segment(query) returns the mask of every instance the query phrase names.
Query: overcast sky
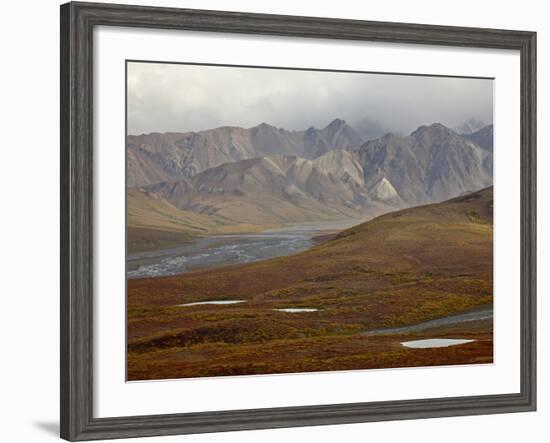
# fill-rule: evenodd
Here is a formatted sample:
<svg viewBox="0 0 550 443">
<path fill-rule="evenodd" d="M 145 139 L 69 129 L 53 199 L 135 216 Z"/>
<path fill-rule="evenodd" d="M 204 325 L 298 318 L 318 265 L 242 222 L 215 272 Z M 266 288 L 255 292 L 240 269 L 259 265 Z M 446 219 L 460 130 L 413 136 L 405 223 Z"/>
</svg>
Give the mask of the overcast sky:
<svg viewBox="0 0 550 443">
<path fill-rule="evenodd" d="M 240 126 L 248 128 L 263 122 L 290 130 L 302 130 L 312 126 L 323 128 L 335 118 L 342 118 L 352 125 L 364 117 L 373 120 L 390 130 L 408 134 L 421 125 L 439 122 L 453 128 L 472 118 L 491 124 L 493 108 L 493 80 L 355 73 L 343 73 L 250 68 L 244 68 L 132 62 L 128 64 L 128 134 L 173 131 L 177 132 L 196 131 L 223 126 Z"/>
</svg>

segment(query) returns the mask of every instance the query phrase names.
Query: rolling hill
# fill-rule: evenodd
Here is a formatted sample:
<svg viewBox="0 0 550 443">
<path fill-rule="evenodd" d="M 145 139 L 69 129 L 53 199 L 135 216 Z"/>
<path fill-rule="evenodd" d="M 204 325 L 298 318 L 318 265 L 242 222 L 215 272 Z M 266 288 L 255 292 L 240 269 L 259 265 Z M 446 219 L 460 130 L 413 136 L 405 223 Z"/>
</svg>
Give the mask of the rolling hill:
<svg viewBox="0 0 550 443">
<path fill-rule="evenodd" d="M 492 361 L 492 339 L 489 321 L 467 328 L 453 327 L 452 333 L 472 337 L 477 342 L 462 346 L 426 350 L 415 354 L 399 345 L 400 340 L 411 338 L 411 334 L 392 336 L 370 336 L 364 332 L 374 329 L 414 324 L 487 306 L 492 303 L 493 230 L 492 219 L 492 187 L 440 203 L 406 209 L 386 214 L 342 232 L 334 238 L 301 253 L 258 262 L 153 279 L 133 279 L 128 282 L 128 360 L 129 380 L 159 378 L 367 368 L 435 364 L 479 363 Z M 238 299 L 246 302 L 227 308 L 204 305 L 183 309 L 180 304 L 212 299 Z M 316 312 L 294 316 L 272 310 L 286 307 L 316 308 Z M 439 337 L 451 333 L 441 328 Z"/>
<path fill-rule="evenodd" d="M 211 235 L 249 233 L 280 226 L 274 221 L 264 217 L 260 223 L 247 222 L 240 220 L 238 216 L 230 217 L 233 209 L 230 205 L 225 217 L 214 214 L 203 214 L 196 212 L 179 209 L 162 197 L 152 196 L 139 189 L 127 189 L 127 249 L 130 254 L 140 252 L 167 248 L 187 244 L 198 238 Z M 179 183 L 175 183 L 174 188 L 177 193 Z M 269 207 L 270 202 L 263 202 Z"/>
<path fill-rule="evenodd" d="M 127 227 L 128 251 L 133 252 L 152 249 L 156 249 L 176 244 L 187 243 L 198 236 L 203 235 L 215 228 L 216 224 L 214 219 L 191 212 L 180 210 L 163 199 L 152 198 L 139 189 L 128 189 L 127 194 Z"/>
</svg>

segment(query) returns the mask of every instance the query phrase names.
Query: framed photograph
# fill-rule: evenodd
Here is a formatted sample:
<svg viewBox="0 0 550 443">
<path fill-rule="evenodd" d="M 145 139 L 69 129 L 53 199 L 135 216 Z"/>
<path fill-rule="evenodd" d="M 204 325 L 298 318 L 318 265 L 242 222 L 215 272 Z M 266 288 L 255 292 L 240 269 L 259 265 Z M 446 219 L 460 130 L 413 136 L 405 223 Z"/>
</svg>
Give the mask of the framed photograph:
<svg viewBox="0 0 550 443">
<path fill-rule="evenodd" d="M 532 32 L 87 3 L 61 5 L 61 437 L 70 441 L 530 411 L 536 409 L 536 176 L 536 34 Z"/>
</svg>

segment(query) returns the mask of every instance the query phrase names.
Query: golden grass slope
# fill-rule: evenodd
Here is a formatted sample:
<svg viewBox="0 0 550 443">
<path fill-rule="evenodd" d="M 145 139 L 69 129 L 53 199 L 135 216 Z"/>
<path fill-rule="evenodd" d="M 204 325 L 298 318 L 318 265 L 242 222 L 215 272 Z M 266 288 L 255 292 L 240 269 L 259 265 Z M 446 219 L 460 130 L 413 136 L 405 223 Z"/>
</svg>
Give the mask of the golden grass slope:
<svg viewBox="0 0 550 443">
<path fill-rule="evenodd" d="M 198 236 L 203 235 L 216 226 L 214 221 L 209 217 L 178 209 L 163 199 L 153 199 L 139 189 L 127 189 L 127 224 L 128 248 L 130 252 L 164 247 L 172 244 L 185 243 Z"/>
<path fill-rule="evenodd" d="M 127 192 L 127 229 L 128 249 L 130 253 L 149 250 L 161 249 L 188 243 L 201 236 L 219 234 L 231 234 L 255 232 L 266 229 L 279 227 L 281 225 L 269 220 L 269 215 L 273 208 L 269 208 L 270 200 L 261 203 L 265 210 L 265 214 L 254 217 L 258 212 L 257 206 L 249 207 L 245 205 L 232 204 L 231 199 L 220 204 L 220 213 L 207 215 L 185 210 L 179 209 L 163 198 L 153 196 L 137 188 L 129 188 Z M 241 221 L 243 214 L 251 222 L 247 223 Z M 295 217 L 300 220 L 299 216 Z"/>
</svg>

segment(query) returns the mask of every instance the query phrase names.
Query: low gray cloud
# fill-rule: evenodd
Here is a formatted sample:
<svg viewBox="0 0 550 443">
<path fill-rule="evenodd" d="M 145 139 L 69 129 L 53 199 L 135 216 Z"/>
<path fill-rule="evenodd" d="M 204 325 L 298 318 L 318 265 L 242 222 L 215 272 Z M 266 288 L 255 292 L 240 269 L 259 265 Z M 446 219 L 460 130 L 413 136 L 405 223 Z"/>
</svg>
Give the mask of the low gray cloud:
<svg viewBox="0 0 550 443">
<path fill-rule="evenodd" d="M 454 127 L 472 118 L 488 123 L 493 121 L 493 80 L 399 75 L 288 70 L 132 62 L 128 64 L 128 134 L 175 131 L 180 132 L 202 130 L 226 125 L 248 127 L 264 122 L 291 130 L 301 130 L 311 126 L 324 127 L 335 118 L 342 118 L 353 124 L 365 118 L 372 120 L 393 131 L 408 133 L 423 124 L 438 122 Z"/>
</svg>

